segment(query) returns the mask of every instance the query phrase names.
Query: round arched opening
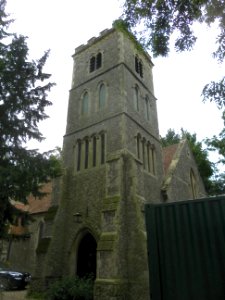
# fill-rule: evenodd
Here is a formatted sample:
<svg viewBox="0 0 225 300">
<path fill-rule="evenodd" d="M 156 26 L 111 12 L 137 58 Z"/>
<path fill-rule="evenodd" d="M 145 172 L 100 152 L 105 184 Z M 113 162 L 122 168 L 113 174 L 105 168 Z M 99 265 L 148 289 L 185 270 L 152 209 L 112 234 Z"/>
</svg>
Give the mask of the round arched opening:
<svg viewBox="0 0 225 300">
<path fill-rule="evenodd" d="M 89 233 L 87 233 L 81 240 L 78 248 L 77 259 L 77 276 L 81 277 L 85 277 L 89 275 L 96 277 L 96 252 L 97 244 L 93 236 Z"/>
</svg>

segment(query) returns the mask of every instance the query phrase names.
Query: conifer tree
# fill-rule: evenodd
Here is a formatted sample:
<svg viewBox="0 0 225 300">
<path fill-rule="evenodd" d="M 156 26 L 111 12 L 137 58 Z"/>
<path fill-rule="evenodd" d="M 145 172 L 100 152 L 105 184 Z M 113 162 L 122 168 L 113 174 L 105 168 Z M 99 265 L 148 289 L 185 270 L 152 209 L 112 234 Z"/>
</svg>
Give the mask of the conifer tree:
<svg viewBox="0 0 225 300">
<path fill-rule="evenodd" d="M 6 4 L 6 0 L 0 0 L 0 237 L 4 234 L 7 223 L 11 221 L 13 209 L 10 203 L 10 199 L 26 202 L 26 198 L 30 193 L 36 196 L 40 196 L 40 188 L 41 184 L 46 182 L 53 176 L 59 174 L 59 166 L 56 159 L 49 152 L 42 154 L 35 150 L 28 150 L 25 143 L 32 139 L 42 141 L 44 138 L 38 128 L 38 123 L 48 117 L 45 113 L 45 108 L 52 104 L 47 98 L 48 93 L 55 83 L 48 82 L 51 75 L 44 72 L 43 69 L 50 51 L 46 51 L 42 57 L 36 61 L 28 59 L 29 50 L 26 41 L 26 37 L 9 32 L 9 26 L 11 22 L 5 11 Z"/>
</svg>

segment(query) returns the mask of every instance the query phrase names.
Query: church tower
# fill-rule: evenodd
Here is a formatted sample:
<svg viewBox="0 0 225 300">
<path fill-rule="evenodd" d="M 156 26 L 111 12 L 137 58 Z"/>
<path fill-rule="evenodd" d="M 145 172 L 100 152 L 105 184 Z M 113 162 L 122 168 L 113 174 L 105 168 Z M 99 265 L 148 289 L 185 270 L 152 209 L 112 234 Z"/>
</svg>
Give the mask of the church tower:
<svg viewBox="0 0 225 300">
<path fill-rule="evenodd" d="M 57 277 L 68 275 L 84 276 L 92 272 L 95 277 L 94 300 L 149 300 L 148 267 L 144 211 L 144 204 L 161 201 L 160 189 L 163 177 L 162 154 L 158 126 L 156 100 L 154 94 L 152 70 L 153 64 L 150 57 L 128 32 L 115 28 L 101 32 L 98 37 L 90 39 L 86 45 L 82 45 L 75 49 L 72 87 L 70 92 L 66 132 L 64 137 L 63 152 L 65 170 L 63 178 L 61 199 L 55 221 L 55 227 L 46 262 L 45 276 Z"/>
</svg>

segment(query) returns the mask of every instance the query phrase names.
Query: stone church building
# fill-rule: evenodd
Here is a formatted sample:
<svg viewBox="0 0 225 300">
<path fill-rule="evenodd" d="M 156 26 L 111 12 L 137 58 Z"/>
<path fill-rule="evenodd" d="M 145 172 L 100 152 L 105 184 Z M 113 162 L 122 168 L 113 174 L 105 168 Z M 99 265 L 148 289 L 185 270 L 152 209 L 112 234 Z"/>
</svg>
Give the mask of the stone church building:
<svg viewBox="0 0 225 300">
<path fill-rule="evenodd" d="M 62 276 L 71 275 L 85 276 L 91 272 L 95 277 L 94 300 L 149 300 L 149 285 L 145 222 L 145 204 L 199 198 L 206 195 L 195 161 L 186 140 L 163 149 L 160 140 L 157 115 L 157 101 L 154 94 L 153 75 L 153 64 L 151 58 L 129 34 L 117 28 L 101 31 L 99 36 L 90 39 L 87 43 L 75 49 L 73 74 L 69 100 L 66 132 L 64 138 L 63 149 L 64 171 L 59 189 L 59 184 L 53 189 L 51 203 L 41 220 L 43 224 L 41 237 L 38 223 L 34 232 L 36 247 L 32 248 L 35 255 L 34 263 L 31 270 L 35 275 L 36 283 L 50 282 Z"/>
</svg>

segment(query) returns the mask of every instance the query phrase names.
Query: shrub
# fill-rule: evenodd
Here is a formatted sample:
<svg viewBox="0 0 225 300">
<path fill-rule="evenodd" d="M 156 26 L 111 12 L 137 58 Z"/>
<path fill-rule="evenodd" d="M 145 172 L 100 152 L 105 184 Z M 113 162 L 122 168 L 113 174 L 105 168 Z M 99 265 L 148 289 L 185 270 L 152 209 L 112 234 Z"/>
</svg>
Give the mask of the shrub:
<svg viewBox="0 0 225 300">
<path fill-rule="evenodd" d="M 92 277 L 81 278 L 77 277 L 66 277 L 59 280 L 57 281 L 50 285 L 50 286 L 47 292 L 47 299 L 52 300 L 92 300 L 93 298 L 93 282 L 94 282 Z"/>
</svg>

